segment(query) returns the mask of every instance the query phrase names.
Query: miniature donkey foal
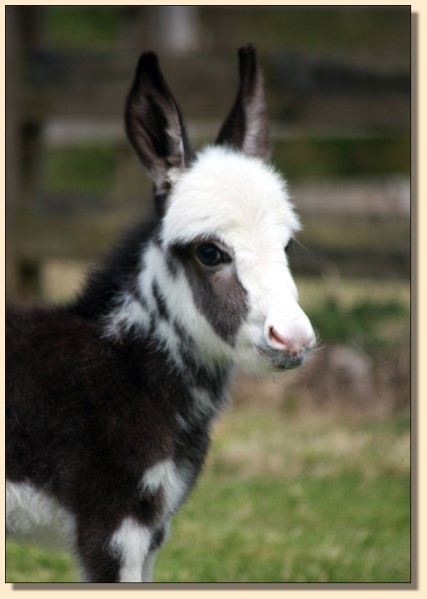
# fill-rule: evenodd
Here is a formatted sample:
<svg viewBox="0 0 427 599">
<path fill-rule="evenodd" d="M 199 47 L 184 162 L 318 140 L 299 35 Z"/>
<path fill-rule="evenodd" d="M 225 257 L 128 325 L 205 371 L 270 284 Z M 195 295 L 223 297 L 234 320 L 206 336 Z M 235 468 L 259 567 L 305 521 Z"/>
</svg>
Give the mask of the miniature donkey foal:
<svg viewBox="0 0 427 599">
<path fill-rule="evenodd" d="M 316 343 L 310 322 L 297 303 L 297 292 L 288 267 L 286 250 L 299 225 L 282 179 L 267 163 L 269 147 L 262 80 L 252 45 L 239 49 L 240 81 L 237 98 L 214 144 L 195 155 L 190 146 L 180 112 L 160 70 L 155 53 L 142 54 L 126 104 L 126 131 L 131 143 L 153 181 L 156 214 L 150 223 L 138 224 L 104 262 L 91 273 L 81 294 L 69 305 L 41 308 L 10 308 L 7 317 L 7 501 L 8 531 L 15 535 L 33 533 L 53 539 L 54 530 L 69 541 L 87 582 L 138 582 L 151 580 L 155 557 L 166 536 L 170 520 L 189 493 L 205 460 L 212 422 L 226 403 L 226 389 L 234 363 L 252 373 L 267 374 L 299 366 Z"/>
</svg>

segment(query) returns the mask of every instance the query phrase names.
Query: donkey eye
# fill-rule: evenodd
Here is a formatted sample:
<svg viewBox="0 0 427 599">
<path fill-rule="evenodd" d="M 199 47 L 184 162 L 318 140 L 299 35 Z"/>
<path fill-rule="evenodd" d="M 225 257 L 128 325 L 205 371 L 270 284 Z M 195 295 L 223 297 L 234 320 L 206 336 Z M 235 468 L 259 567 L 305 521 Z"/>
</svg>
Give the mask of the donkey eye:
<svg viewBox="0 0 427 599">
<path fill-rule="evenodd" d="M 196 254 L 199 260 L 205 265 L 210 267 L 215 266 L 224 261 L 222 252 L 218 247 L 211 243 L 201 243 L 196 249 Z"/>
<path fill-rule="evenodd" d="M 293 245 L 295 241 L 294 238 L 290 238 L 286 246 L 285 247 L 285 253 L 288 253 L 289 250 Z"/>
</svg>

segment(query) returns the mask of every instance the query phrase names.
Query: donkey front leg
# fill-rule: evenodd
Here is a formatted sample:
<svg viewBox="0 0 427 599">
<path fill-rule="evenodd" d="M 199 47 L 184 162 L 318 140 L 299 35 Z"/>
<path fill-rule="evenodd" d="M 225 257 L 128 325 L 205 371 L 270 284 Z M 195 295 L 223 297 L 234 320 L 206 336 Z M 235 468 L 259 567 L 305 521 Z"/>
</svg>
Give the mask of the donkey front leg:
<svg viewBox="0 0 427 599">
<path fill-rule="evenodd" d="M 86 577 L 86 581 L 107 583 L 116 582 L 143 582 L 143 567 L 150 550 L 152 539 L 152 532 L 148 527 L 142 524 L 134 517 L 126 517 L 120 523 L 112 535 L 106 538 L 100 533 L 99 522 L 96 531 L 94 526 L 88 526 L 79 534 L 78 547 L 80 558 Z"/>
<path fill-rule="evenodd" d="M 130 517 L 124 519 L 119 527 L 113 535 L 110 542 L 110 547 L 112 551 L 120 560 L 120 565 L 119 582 L 143 582 L 143 567 L 150 550 L 152 539 L 152 533 L 149 528 L 139 523 L 134 519 Z"/>
<path fill-rule="evenodd" d="M 156 559 L 160 549 L 169 537 L 169 523 L 163 526 L 163 527 L 156 531 L 152 538 L 150 549 L 144 563 L 142 573 L 142 582 L 153 582 L 153 573 Z"/>
</svg>

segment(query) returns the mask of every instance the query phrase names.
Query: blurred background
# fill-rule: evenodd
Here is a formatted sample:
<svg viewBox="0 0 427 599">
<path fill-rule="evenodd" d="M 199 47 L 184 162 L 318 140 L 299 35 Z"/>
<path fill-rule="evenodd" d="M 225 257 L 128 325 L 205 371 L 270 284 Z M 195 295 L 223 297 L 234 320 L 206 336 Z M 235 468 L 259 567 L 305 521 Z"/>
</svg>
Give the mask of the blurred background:
<svg viewBox="0 0 427 599">
<path fill-rule="evenodd" d="M 290 257 L 302 304 L 319 334 L 321 351 L 305 366 L 275 380 L 261 381 L 239 373 L 232 391 L 234 406 L 217 425 L 213 450 L 200 484 L 175 523 L 171 542 L 158 561 L 157 580 L 227 582 L 407 582 L 410 578 L 410 231 L 411 7 L 393 7 L 51 6 L 7 6 L 6 11 L 6 264 L 7 300 L 24 302 L 65 301 L 77 293 L 86 269 L 113 244 L 123 226 L 151 210 L 150 183 L 124 137 L 123 105 L 141 51 L 156 49 L 167 80 L 181 108 L 196 149 L 214 137 L 233 102 L 237 87 L 237 47 L 254 42 L 264 74 L 273 145 L 273 163 L 284 173 L 304 226 Z M 27 550 L 11 542 L 8 546 L 8 580 L 74 580 L 75 575 L 66 556 Z"/>
</svg>

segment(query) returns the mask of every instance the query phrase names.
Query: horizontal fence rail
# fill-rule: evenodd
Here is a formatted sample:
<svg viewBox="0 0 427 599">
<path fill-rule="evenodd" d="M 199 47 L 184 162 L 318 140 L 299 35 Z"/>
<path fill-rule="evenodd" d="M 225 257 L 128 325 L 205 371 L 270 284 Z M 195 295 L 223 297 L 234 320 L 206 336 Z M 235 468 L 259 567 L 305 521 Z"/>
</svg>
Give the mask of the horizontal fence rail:
<svg viewBox="0 0 427 599">
<path fill-rule="evenodd" d="M 46 13 L 18 7 L 8 7 L 6 44 L 7 254 L 8 294 L 14 297 L 37 294 L 37 279 L 42 264 L 51 259 L 93 260 L 107 248 L 123 226 L 137 214 L 149 211 L 150 186 L 126 142 L 122 123 L 124 100 L 133 76 L 140 45 L 136 38 L 111 50 L 79 52 L 53 49 L 46 45 L 35 18 Z M 320 144 L 335 139 L 348 144 L 365 143 L 359 153 L 381 139 L 381 148 L 387 148 L 388 141 L 409 139 L 411 82 L 409 70 L 391 61 L 376 65 L 374 59 L 365 65 L 358 59 L 352 60 L 268 49 L 259 56 L 264 71 L 273 143 L 279 168 L 287 173 L 286 157 L 309 142 Z M 410 186 L 408 169 L 395 173 L 397 161 L 408 161 L 409 149 L 399 158 L 390 157 L 390 172 L 349 177 L 290 180 L 290 190 L 305 225 L 299 239 L 303 247 L 293 259 L 300 273 L 320 273 L 334 265 L 345 275 L 382 276 L 408 276 L 410 272 Z M 198 146 L 212 139 L 234 99 L 237 69 L 235 55 L 220 50 L 209 52 L 198 50 L 195 36 L 192 49 L 182 53 L 163 50 L 162 69 L 188 121 L 190 134 Z M 68 189 L 63 181 L 47 184 L 56 155 L 69 149 L 94 145 L 111 148 L 114 164 L 103 184 L 90 182 L 87 189 L 74 180 Z M 131 9 L 118 14 L 130 32 L 129 15 L 136 19 L 147 13 Z M 389 160 L 384 151 L 384 165 Z"/>
</svg>

